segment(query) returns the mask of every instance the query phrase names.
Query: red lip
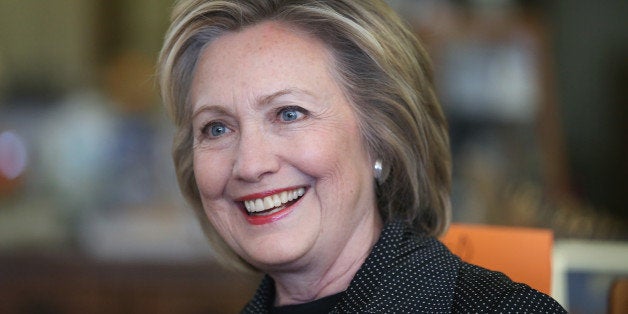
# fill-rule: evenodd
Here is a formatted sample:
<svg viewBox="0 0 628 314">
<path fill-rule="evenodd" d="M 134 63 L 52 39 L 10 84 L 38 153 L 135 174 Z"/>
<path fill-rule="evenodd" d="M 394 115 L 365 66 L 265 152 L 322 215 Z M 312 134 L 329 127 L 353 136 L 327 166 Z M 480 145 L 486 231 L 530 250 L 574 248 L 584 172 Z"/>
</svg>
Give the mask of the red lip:
<svg viewBox="0 0 628 314">
<path fill-rule="evenodd" d="M 301 197 L 294 202 L 287 206 L 283 209 L 277 212 L 270 215 L 260 216 L 253 215 L 249 215 L 243 205 L 241 206 L 242 212 L 248 222 L 252 225 L 262 225 L 271 223 L 279 220 L 289 215 L 293 210 L 296 205 L 299 204 L 303 197 Z M 300 187 L 294 187 L 290 188 L 270 191 L 266 192 L 253 194 L 240 198 L 241 202 L 248 200 L 254 199 L 261 198 L 278 193 L 285 191 L 291 191 Z M 307 188 L 306 191 L 307 194 Z"/>
<path fill-rule="evenodd" d="M 262 198 L 276 194 L 286 191 L 291 191 L 302 187 L 304 186 L 292 186 L 294 187 L 290 187 L 279 189 L 266 191 L 258 193 L 256 193 L 248 195 L 235 199 L 236 202 L 241 202 Z"/>
<path fill-rule="evenodd" d="M 245 213 L 245 217 L 248 222 L 253 225 L 262 225 L 274 222 L 279 220 L 285 217 L 291 213 L 295 205 L 299 203 L 301 199 L 293 204 L 271 215 L 263 216 L 252 216 Z"/>
</svg>

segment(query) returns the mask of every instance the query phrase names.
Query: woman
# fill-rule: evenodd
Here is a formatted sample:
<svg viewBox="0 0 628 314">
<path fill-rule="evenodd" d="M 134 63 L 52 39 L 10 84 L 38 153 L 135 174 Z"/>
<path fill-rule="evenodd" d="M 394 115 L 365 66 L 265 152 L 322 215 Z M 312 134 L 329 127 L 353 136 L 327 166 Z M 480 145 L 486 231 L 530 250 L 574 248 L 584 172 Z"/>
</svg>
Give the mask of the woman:
<svg viewBox="0 0 628 314">
<path fill-rule="evenodd" d="M 177 127 L 173 155 L 181 190 L 198 214 L 207 235 L 226 265 L 267 274 L 253 299 L 243 311 L 251 313 L 276 312 L 425 312 L 526 310 L 563 311 L 552 299 L 501 275 L 461 262 L 434 238 L 445 230 L 449 220 L 450 162 L 446 122 L 432 86 L 430 62 L 421 44 L 383 1 L 347 0 L 230 0 L 226 1 L 192 0 L 178 3 L 160 58 L 160 82 L 163 98 Z"/>
</svg>

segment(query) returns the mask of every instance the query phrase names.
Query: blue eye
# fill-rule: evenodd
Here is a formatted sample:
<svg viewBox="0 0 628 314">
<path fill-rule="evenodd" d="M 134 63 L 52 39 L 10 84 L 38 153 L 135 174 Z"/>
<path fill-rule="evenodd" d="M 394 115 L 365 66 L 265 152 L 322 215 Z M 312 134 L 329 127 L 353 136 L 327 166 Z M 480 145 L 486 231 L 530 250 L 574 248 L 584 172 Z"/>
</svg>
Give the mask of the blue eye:
<svg viewBox="0 0 628 314">
<path fill-rule="evenodd" d="M 303 114 L 303 109 L 299 108 L 291 107 L 287 107 L 289 108 L 283 108 L 279 113 L 279 118 L 284 122 L 291 122 L 299 119 L 302 118 Z"/>
<path fill-rule="evenodd" d="M 222 125 L 212 125 L 210 128 L 210 132 L 212 136 L 218 136 L 223 134 L 226 133 L 226 128 Z"/>
<path fill-rule="evenodd" d="M 218 122 L 214 122 L 208 124 L 203 128 L 202 133 L 212 137 L 218 137 L 228 132 L 230 130 L 222 123 Z"/>
</svg>

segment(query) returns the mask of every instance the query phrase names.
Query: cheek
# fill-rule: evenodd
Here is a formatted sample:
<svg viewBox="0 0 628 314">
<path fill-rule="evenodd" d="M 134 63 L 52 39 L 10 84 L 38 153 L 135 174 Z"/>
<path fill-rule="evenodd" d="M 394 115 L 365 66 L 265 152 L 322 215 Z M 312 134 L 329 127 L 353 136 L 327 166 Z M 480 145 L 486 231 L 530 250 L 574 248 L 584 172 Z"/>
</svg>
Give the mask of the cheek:
<svg viewBox="0 0 628 314">
<path fill-rule="evenodd" d="M 231 170 L 228 159 L 221 155 L 212 153 L 213 152 L 199 150 L 194 152 L 193 165 L 195 178 L 200 194 L 204 201 L 210 200 L 214 200 L 221 197 L 228 181 Z"/>
<path fill-rule="evenodd" d="M 337 187 L 343 187 L 352 182 L 359 182 L 364 170 L 368 171 L 367 167 L 369 158 L 366 150 L 362 144 L 361 138 L 357 128 L 351 128 L 344 124 L 344 128 L 340 127 L 335 128 L 330 132 L 321 132 L 314 138 L 302 141 L 303 145 L 296 149 L 300 152 L 301 164 L 306 165 L 308 173 L 324 182 L 331 183 Z"/>
</svg>

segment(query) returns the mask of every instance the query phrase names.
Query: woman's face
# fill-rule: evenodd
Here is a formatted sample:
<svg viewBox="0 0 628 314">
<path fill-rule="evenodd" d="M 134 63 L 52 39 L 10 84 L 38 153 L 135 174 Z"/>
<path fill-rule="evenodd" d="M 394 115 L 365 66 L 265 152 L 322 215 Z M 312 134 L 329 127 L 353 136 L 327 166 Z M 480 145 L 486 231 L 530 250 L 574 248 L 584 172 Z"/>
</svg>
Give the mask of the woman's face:
<svg viewBox="0 0 628 314">
<path fill-rule="evenodd" d="M 194 172 L 204 208 L 211 223 L 236 253 L 263 271 L 306 266 L 315 261 L 332 261 L 352 250 L 370 245 L 379 219 L 375 203 L 372 163 L 359 132 L 358 122 L 351 106 L 331 74 L 331 57 L 326 48 L 318 40 L 292 31 L 274 22 L 265 22 L 236 33 L 226 34 L 211 43 L 201 54 L 191 89 L 191 99 L 193 107 L 194 156 Z"/>
</svg>

